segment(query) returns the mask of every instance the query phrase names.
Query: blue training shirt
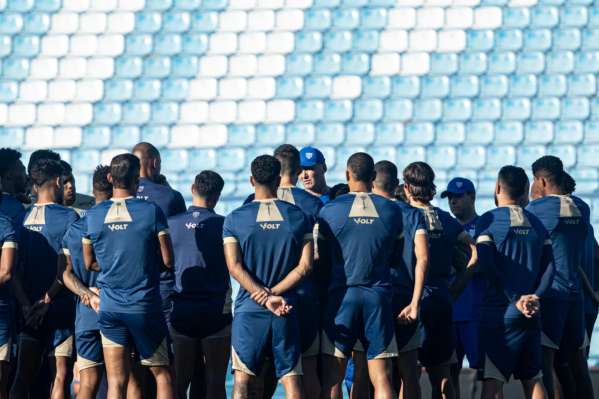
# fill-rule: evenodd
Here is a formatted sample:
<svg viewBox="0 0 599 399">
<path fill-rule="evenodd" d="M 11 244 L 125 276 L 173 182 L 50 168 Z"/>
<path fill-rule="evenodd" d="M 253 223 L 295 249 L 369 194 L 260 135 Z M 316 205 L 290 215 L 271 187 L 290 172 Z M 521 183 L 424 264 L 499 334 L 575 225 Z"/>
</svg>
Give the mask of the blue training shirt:
<svg viewBox="0 0 599 399">
<path fill-rule="evenodd" d="M 311 223 L 300 208 L 287 202 L 276 199 L 256 200 L 236 209 L 227 216 L 224 223 L 223 234 L 224 243 L 239 243 L 243 259 L 243 265 L 256 281 L 266 287 L 271 288 L 281 281 L 298 265 L 305 242 L 313 239 Z M 241 286 L 235 304 L 235 312 L 257 312 L 268 311 L 250 298 L 250 294 Z M 290 292 L 286 292 L 283 296 L 293 303 L 296 296 L 295 289 Z"/>
<path fill-rule="evenodd" d="M 414 281 L 414 270 L 416 263 L 414 240 L 417 234 L 427 234 L 425 220 L 423 214 L 417 209 L 400 200 L 394 202 L 401 208 L 403 228 L 403 246 L 397 248 L 397 253 L 394 257 L 394 261 L 391 271 L 391 275 L 395 294 L 405 296 L 411 297 L 413 291 Z"/>
<path fill-rule="evenodd" d="M 582 268 L 586 275 L 594 291 L 597 291 L 598 287 L 596 287 L 595 264 L 595 243 L 594 230 L 591 224 L 585 241 L 585 249 L 583 256 Z M 590 294 L 589 294 L 584 289 L 584 302 L 585 314 L 593 314 L 597 313 L 598 305 Z"/>
<path fill-rule="evenodd" d="M 69 226 L 80 218 L 74 210 L 54 203 L 36 204 L 27 210 L 24 216 L 23 227 L 19 237 L 20 258 L 23 276 L 23 287 L 30 301 L 34 302 L 42 298 L 46 292 L 56 280 L 58 255 L 62 252 L 62 240 Z M 64 288 L 54 299 L 51 310 L 63 311 L 74 314 L 74 296 Z"/>
<path fill-rule="evenodd" d="M 144 177 L 140 177 L 136 198 L 154 202 L 162 211 L 167 218 L 181 213 L 186 212 L 186 207 L 185 202 L 181 194 L 166 184 L 158 184 Z M 168 298 L 174 290 L 175 280 L 174 271 L 162 268 L 160 276 L 160 292 L 163 299 Z"/>
<path fill-rule="evenodd" d="M 331 272 L 329 290 L 351 286 L 379 286 L 392 287 L 390 268 L 392 264 L 391 257 L 400 240 L 403 229 L 401 208 L 392 201 L 378 195 L 370 193 L 351 193 L 341 196 L 326 204 L 321 210 L 318 218 L 319 232 L 330 251 L 331 261 Z"/>
<path fill-rule="evenodd" d="M 129 313 L 161 312 L 161 299 L 159 289 L 159 280 L 162 263 L 160 256 L 158 236 L 168 234 L 167 221 L 163 212 L 156 204 L 131 197 L 104 201 L 87 212 L 87 231 L 84 243 L 92 244 L 100 269 L 97 284 L 100 289 L 101 311 Z"/>
<path fill-rule="evenodd" d="M 423 214 L 426 224 L 429 241 L 429 265 L 424 287 L 425 285 L 424 295 L 439 293 L 444 296 L 450 295 L 448 290 L 453 266 L 453 254 L 460 237 L 467 234 L 457 220 L 447 212 L 432 206 L 424 208 L 417 208 Z"/>
<path fill-rule="evenodd" d="M 172 239 L 175 261 L 175 300 L 202 301 L 207 302 L 224 309 L 225 305 L 229 308 L 224 310 L 230 313 L 230 279 L 224 256 L 223 242 L 222 238 L 224 217 L 215 213 L 213 209 L 191 206 L 186 212 L 168 218 L 169 230 Z"/>
<path fill-rule="evenodd" d="M 581 286 L 578 269 L 583 263 L 586 241 L 590 223 L 590 211 L 588 205 L 578 197 L 567 195 L 550 195 L 531 202 L 526 209 L 539 218 L 548 232 L 552 241 L 555 266 L 555 275 L 551 289 L 546 297 L 576 298 L 581 295 Z"/>
<path fill-rule="evenodd" d="M 87 287 L 97 287 L 97 282 L 98 272 L 86 270 L 84 263 L 82 245 L 82 240 L 87 231 L 86 218 L 83 217 L 72 224 L 67 231 L 63 239 L 63 249 L 64 253 L 70 256 L 74 275 Z M 75 331 L 82 331 L 99 330 L 97 313 L 92 309 L 81 302 L 79 296 L 76 296 L 77 308 L 76 307 Z"/>
<path fill-rule="evenodd" d="M 553 274 L 553 262 L 551 240 L 541 221 L 531 213 L 518 206 L 503 206 L 490 211 L 480 217 L 476 227 L 477 245 L 480 268 L 487 281 L 487 286 L 481 307 L 481 322 L 502 322 L 504 318 L 515 318 L 524 317 L 515 305 L 520 296 L 532 294 L 543 296 L 550 285 Z"/>
<path fill-rule="evenodd" d="M 2 193 L 0 196 L 0 213 L 4 214 L 6 217 L 10 218 L 13 223 L 13 226 L 17 227 L 21 225 L 23 216 L 25 212 L 25 208 L 21 202 L 17 200 L 17 198 L 12 195 L 8 193 Z"/>
<path fill-rule="evenodd" d="M 18 248 L 17 238 L 15 230 L 11 219 L 3 214 L 0 213 L 0 249 L 11 248 Z M 9 284 L 4 284 L 0 286 L 0 306 L 6 305 L 10 302 L 11 294 L 10 288 Z"/>
<path fill-rule="evenodd" d="M 453 321 L 475 321 L 479 319 L 480 308 L 485 289 L 485 280 L 479 273 L 475 273 L 464 289 L 462 293 L 453 303 Z M 464 230 L 468 233 L 470 237 L 474 239 L 476 226 L 479 217 L 478 216 L 468 223 L 463 225 Z"/>
</svg>

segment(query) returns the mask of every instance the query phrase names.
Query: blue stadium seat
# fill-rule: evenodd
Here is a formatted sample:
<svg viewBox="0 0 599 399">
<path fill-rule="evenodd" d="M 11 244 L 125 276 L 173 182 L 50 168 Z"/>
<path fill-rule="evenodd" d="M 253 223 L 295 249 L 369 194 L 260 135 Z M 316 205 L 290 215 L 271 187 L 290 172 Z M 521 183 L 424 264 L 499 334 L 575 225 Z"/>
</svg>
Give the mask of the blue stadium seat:
<svg viewBox="0 0 599 399">
<path fill-rule="evenodd" d="M 173 6 L 173 9 L 186 10 L 192 10 L 198 8 L 201 4 L 201 0 L 174 0 Z"/>
<path fill-rule="evenodd" d="M 304 29 L 311 30 L 323 31 L 328 29 L 331 25 L 331 15 L 330 10 L 326 9 L 309 8 L 304 14 Z"/>
<path fill-rule="evenodd" d="M 183 172 L 188 170 L 188 153 L 186 150 L 166 149 L 161 151 L 161 162 L 162 170 L 167 173 L 172 172 Z"/>
<path fill-rule="evenodd" d="M 315 145 L 322 150 L 319 146 L 323 146 L 336 145 L 341 144 L 344 140 L 345 136 L 344 131 L 344 126 L 339 123 L 323 123 L 316 126 L 316 132 Z"/>
<path fill-rule="evenodd" d="M 147 0 L 146 5 L 148 9 L 160 11 L 164 11 L 168 9 L 172 6 L 173 2 L 173 0 Z"/>
<path fill-rule="evenodd" d="M 490 76 L 485 76 L 480 79 L 480 97 L 501 97 L 505 96 L 508 92 L 509 85 L 508 84 L 508 78 L 503 75 L 494 75 Z"/>
<path fill-rule="evenodd" d="M 546 73 L 570 73 L 574 68 L 574 54 L 570 51 L 556 51 L 554 52 L 548 52 L 546 56 Z"/>
<path fill-rule="evenodd" d="M 358 30 L 353 33 L 353 39 L 352 43 L 355 50 L 360 51 L 373 52 L 378 49 L 379 37 L 379 32 L 374 30 Z"/>
<path fill-rule="evenodd" d="M 18 96 L 18 85 L 16 81 L 0 81 L 0 103 L 9 103 L 14 101 Z"/>
<path fill-rule="evenodd" d="M 23 32 L 36 34 L 40 34 L 44 33 L 48 31 L 50 27 L 50 15 L 43 13 L 29 13 L 25 15 L 23 21 Z"/>
<path fill-rule="evenodd" d="M 572 145 L 555 145 L 547 147 L 547 153 L 557 156 L 563 161 L 564 167 L 569 168 L 574 167 L 576 163 L 576 148 Z"/>
<path fill-rule="evenodd" d="M 389 96 L 391 92 L 391 80 L 387 77 L 381 77 L 378 76 L 374 77 L 365 77 L 362 81 L 362 86 L 363 96 L 367 98 L 384 98 Z"/>
<path fill-rule="evenodd" d="M 456 163 L 456 149 L 452 146 L 435 145 L 428 147 L 426 158 L 428 163 L 435 169 L 450 169 L 454 167 Z"/>
<path fill-rule="evenodd" d="M 394 97 L 412 98 L 418 96 L 419 92 L 420 94 L 421 87 L 419 78 L 411 76 L 396 76 L 391 79 L 391 95 Z"/>
<path fill-rule="evenodd" d="M 286 65 L 285 69 L 287 74 L 291 76 L 297 75 L 302 76 L 306 75 L 312 72 L 313 66 L 313 59 L 311 55 L 307 54 L 291 54 L 286 57 Z"/>
<path fill-rule="evenodd" d="M 456 54 L 452 53 L 432 53 L 430 56 L 430 68 L 429 73 L 432 75 L 450 75 L 458 71 L 458 58 Z"/>
<path fill-rule="evenodd" d="M 87 127 L 82 130 L 81 148 L 86 149 L 100 149 L 105 148 L 109 146 L 111 137 L 111 132 L 109 127 Z M 74 158 L 80 151 L 76 151 L 73 155 Z M 99 155 L 96 153 L 97 157 Z"/>
<path fill-rule="evenodd" d="M 131 34 L 126 36 L 125 41 L 125 45 L 126 53 L 130 55 L 137 55 L 141 56 L 146 55 L 151 53 L 153 48 L 153 42 L 152 35 L 148 34 Z"/>
<path fill-rule="evenodd" d="M 218 26 L 218 13 L 209 11 L 198 11 L 191 14 L 191 31 L 202 32 L 211 32 L 215 31 Z"/>
<path fill-rule="evenodd" d="M 449 99 L 444 102 L 443 107 L 443 121 L 464 121 L 470 118 L 472 112 L 472 108 L 471 101 L 467 99 Z"/>
<path fill-rule="evenodd" d="M 315 128 L 313 124 L 307 123 L 297 123 L 295 124 L 290 124 L 286 126 L 286 142 L 293 143 L 298 145 L 305 146 L 309 145 L 313 143 L 315 139 Z"/>
<path fill-rule="evenodd" d="M 554 7 L 547 7 L 540 6 L 536 7 L 531 7 L 531 26 L 536 27 L 546 27 L 550 28 L 558 24 L 559 20 L 559 13 L 558 8 Z"/>
<path fill-rule="evenodd" d="M 519 52 L 516 58 L 517 72 L 520 74 L 536 74 L 540 73 L 544 70 L 545 66 L 545 61 L 543 52 Z"/>
<path fill-rule="evenodd" d="M 324 36 L 324 50 L 331 52 L 344 52 L 350 50 L 352 46 L 352 35 L 350 31 L 342 30 L 337 31 L 327 31 Z"/>
<path fill-rule="evenodd" d="M 564 6 L 560 8 L 560 15 L 559 17 L 561 26 L 574 27 L 581 27 L 587 24 L 588 18 L 587 8 L 583 6 Z"/>
<path fill-rule="evenodd" d="M 12 49 L 12 43 L 11 36 L 7 35 L 0 35 L 0 58 L 5 56 L 11 53 Z"/>
<path fill-rule="evenodd" d="M 523 7 L 515 7 L 513 8 L 509 7 L 502 10 L 502 25 L 506 27 L 522 28 L 528 26 L 530 22 L 530 12 L 529 8 Z"/>
<path fill-rule="evenodd" d="M 565 120 L 584 120 L 589 116 L 590 112 L 590 105 L 588 99 L 581 97 L 576 98 L 566 98 L 562 99 L 561 104 L 561 118 Z"/>
<path fill-rule="evenodd" d="M 599 122 L 595 121 L 587 121 L 584 126 L 584 144 L 593 143 L 599 143 Z"/>
<path fill-rule="evenodd" d="M 426 149 L 422 146 L 407 145 L 405 146 L 401 146 L 396 148 L 396 163 L 399 170 L 401 170 L 411 163 L 417 161 L 426 161 Z"/>
<path fill-rule="evenodd" d="M 411 100 L 401 99 L 397 100 L 389 100 L 385 101 L 384 107 L 385 121 L 406 121 L 412 118 L 413 106 Z"/>
<path fill-rule="evenodd" d="M 458 147 L 457 158 L 457 167 L 464 168 L 479 169 L 486 165 L 486 154 L 485 147 L 481 146 L 471 145 L 466 145 Z"/>
<path fill-rule="evenodd" d="M 190 26 L 190 14 L 186 12 L 168 12 L 163 14 L 163 18 L 162 29 L 165 32 L 176 32 L 180 33 L 184 32 L 188 30 Z"/>
<path fill-rule="evenodd" d="M 94 171 L 96 167 L 100 162 L 100 155 L 99 151 L 93 150 L 81 150 L 75 151 L 72 155 L 71 162 L 72 168 L 79 173 L 84 172 L 88 172 L 90 173 Z"/>
<path fill-rule="evenodd" d="M 449 123 L 441 123 L 437 124 L 435 129 L 436 135 L 435 144 L 446 144 L 457 145 L 463 143 L 465 139 L 465 128 L 464 124 L 455 122 L 451 122 Z"/>
<path fill-rule="evenodd" d="M 312 122 L 321 120 L 324 116 L 324 103 L 319 100 L 301 100 L 296 103 L 295 110 L 295 117 L 297 121 L 302 122 Z"/>
<path fill-rule="evenodd" d="M 324 119 L 327 121 L 336 122 L 345 121 L 349 120 L 352 116 L 352 102 L 347 100 L 329 100 L 325 102 L 324 115 Z"/>
<path fill-rule="evenodd" d="M 161 29 L 162 21 L 161 14 L 157 12 L 147 11 L 143 11 L 135 14 L 135 28 L 136 32 L 144 32 L 153 33 L 158 31 Z"/>
<path fill-rule="evenodd" d="M 464 74 L 471 74 L 475 75 L 484 73 L 487 68 L 487 57 L 485 53 L 478 52 L 476 53 L 464 53 L 460 54 L 459 59 L 459 73 Z"/>
<path fill-rule="evenodd" d="M 197 57 L 184 55 L 180 55 L 172 58 L 171 61 L 171 74 L 173 77 L 190 78 L 197 76 L 198 66 L 198 61 Z"/>
<path fill-rule="evenodd" d="M 222 10 L 226 8 L 228 4 L 228 0 L 203 0 L 201 4 L 203 9 L 216 10 Z"/>
<path fill-rule="evenodd" d="M 584 128 L 582 123 L 578 121 L 561 121 L 555 124 L 555 134 L 553 142 L 557 144 L 577 144 L 583 141 L 584 135 Z"/>
<path fill-rule="evenodd" d="M 340 72 L 341 68 L 341 58 L 339 54 L 335 53 L 322 53 L 314 56 L 314 74 L 325 75 L 334 75 Z"/>
<path fill-rule="evenodd" d="M 169 144 L 170 136 L 170 132 L 167 126 L 143 126 L 140 133 L 142 141 L 150 142 L 159 147 L 165 147 Z M 190 156 L 190 160 L 192 159 Z"/>
<path fill-rule="evenodd" d="M 447 96 L 449 93 L 449 78 L 445 76 L 438 76 L 428 77 L 426 76 L 421 79 L 421 97 L 426 98 L 441 98 Z"/>
<path fill-rule="evenodd" d="M 111 136 L 111 146 L 119 148 L 131 148 L 137 144 L 140 140 L 140 129 L 136 126 L 117 126 L 112 129 Z M 123 110 L 124 115 L 127 111 L 125 110 L 126 104 Z"/>
<path fill-rule="evenodd" d="M 13 57 L 4 59 L 3 64 L 2 72 L 5 79 L 23 80 L 27 78 L 29 74 L 29 70 L 30 64 L 29 60 L 25 58 L 18 58 Z"/>
<path fill-rule="evenodd" d="M 521 30 L 517 29 L 507 29 L 503 30 L 499 30 L 496 35 L 495 44 L 498 50 L 508 50 L 515 51 L 520 49 L 523 45 L 523 35 Z"/>
<path fill-rule="evenodd" d="M 187 96 L 188 86 L 188 81 L 185 79 L 167 79 L 162 82 L 162 97 L 166 100 L 176 100 L 181 101 L 185 100 Z"/>
<path fill-rule="evenodd" d="M 29 57 L 33 57 L 39 54 L 40 48 L 40 41 L 38 36 L 32 35 L 18 35 L 13 38 L 13 52 L 16 56 Z"/>
<path fill-rule="evenodd" d="M 450 83 L 450 95 L 453 97 L 473 97 L 478 94 L 479 86 L 479 80 L 477 76 L 464 76 L 458 75 L 456 76 L 452 76 Z"/>
<path fill-rule="evenodd" d="M 227 144 L 231 146 L 240 146 L 242 147 L 251 145 L 255 140 L 255 129 L 254 125 L 238 124 L 228 126 Z"/>
<path fill-rule="evenodd" d="M 372 122 L 380 120 L 383 116 L 383 104 L 381 100 L 373 99 L 366 99 L 362 100 L 359 100 L 354 103 L 354 120 L 359 121 L 365 121 Z"/>
<path fill-rule="evenodd" d="M 484 99 L 480 98 L 473 101 L 472 106 L 472 120 L 495 120 L 500 117 L 502 112 L 501 101 L 497 99 L 493 98 L 489 99 Z"/>
<path fill-rule="evenodd" d="M 581 51 L 576 53 L 574 59 L 574 71 L 577 73 L 595 73 L 599 72 L 599 52 L 595 52 L 589 51 L 585 52 Z"/>
<path fill-rule="evenodd" d="M 364 74 L 368 72 L 370 68 L 370 57 L 365 53 L 348 52 L 344 54 L 343 53 L 341 61 L 342 72 L 348 74 L 356 75 L 360 75 Z"/>
<path fill-rule="evenodd" d="M 487 148 L 486 155 L 486 166 L 490 168 L 498 169 L 505 165 L 514 164 L 516 163 L 516 151 L 514 147 L 510 145 L 499 145 L 497 146 L 491 146 Z"/>
<path fill-rule="evenodd" d="M 535 75 L 530 75 L 511 75 L 509 85 L 510 88 L 509 93 L 510 97 L 531 97 L 535 95 L 537 91 L 537 80 Z"/>
<path fill-rule="evenodd" d="M 488 122 L 472 122 L 467 124 L 465 128 L 466 134 L 466 138 L 465 142 L 475 144 L 489 144 L 493 141 L 494 137 L 494 127 L 492 123 Z"/>
<path fill-rule="evenodd" d="M 568 76 L 568 96 L 574 97 L 579 96 L 593 96 L 596 92 L 596 80 L 594 74 L 580 74 L 576 75 L 572 75 Z"/>
<path fill-rule="evenodd" d="M 428 145 L 433 143 L 434 139 L 434 125 L 431 123 L 411 123 L 406 126 L 404 131 L 405 137 L 405 145 L 412 145 L 416 144 L 423 145 Z"/>
<path fill-rule="evenodd" d="M 302 95 L 303 90 L 304 86 L 304 81 L 299 77 L 278 77 L 276 83 L 276 98 L 286 98 L 291 99 L 296 98 Z"/>
<path fill-rule="evenodd" d="M 154 79 L 139 79 L 134 82 L 133 91 L 133 96 L 136 100 L 151 101 L 158 99 L 161 93 L 161 84 L 160 80 Z"/>
<path fill-rule="evenodd" d="M 404 139 L 404 125 L 399 123 L 380 123 L 375 126 L 376 135 L 375 142 L 376 145 L 385 146 L 395 146 L 403 143 Z"/>
<path fill-rule="evenodd" d="M 218 150 L 216 158 L 216 168 L 223 171 L 230 172 L 234 172 L 240 170 L 244 167 L 246 163 L 245 156 L 245 150 L 241 148 L 222 148 Z"/>
<path fill-rule="evenodd" d="M 177 54 L 182 51 L 182 40 L 180 35 L 171 33 L 169 34 L 159 34 L 155 35 L 154 46 L 154 53 L 160 55 L 171 56 Z"/>
<path fill-rule="evenodd" d="M 382 29 L 386 27 L 387 21 L 387 10 L 384 8 L 377 8 L 374 7 L 370 8 L 362 8 L 360 11 L 360 29 Z"/>
<path fill-rule="evenodd" d="M 320 32 L 312 31 L 307 31 L 305 32 L 297 32 L 295 35 L 295 50 L 299 53 L 312 53 L 317 52 L 321 50 L 323 45 L 323 41 L 322 36 Z"/>
<path fill-rule="evenodd" d="M 559 99 L 552 97 L 545 98 L 537 98 L 533 100 L 532 109 L 532 120 L 542 120 L 544 119 L 551 120 L 559 118 L 560 114 L 560 104 Z"/>
<path fill-rule="evenodd" d="M 270 145 L 275 145 L 283 144 L 285 140 L 285 126 L 278 124 L 261 124 L 256 127 L 256 144 L 265 146 Z"/>
<path fill-rule="evenodd" d="M 599 39 L 599 29 L 586 29 L 582 31 L 582 50 L 599 50 L 599 43 L 597 42 Z M 581 31 L 575 30 L 579 32 Z"/>
<path fill-rule="evenodd" d="M 591 167 L 595 168 L 599 167 L 599 145 L 588 145 L 580 146 L 578 149 L 578 155 L 577 157 L 579 166 L 586 167 Z"/>
<path fill-rule="evenodd" d="M 150 119 L 150 113 L 151 111 L 150 104 L 146 102 L 130 102 L 122 104 L 122 122 L 128 124 L 143 124 L 147 123 Z"/>
<path fill-rule="evenodd" d="M 505 52 L 495 52 L 489 53 L 488 60 L 488 73 L 492 75 L 495 74 L 510 74 L 516 70 L 516 55 L 512 52 L 507 51 Z"/>
<path fill-rule="evenodd" d="M 552 35 L 550 30 L 546 29 L 537 29 L 531 30 L 527 29 L 524 34 L 524 49 L 527 50 L 538 51 L 542 51 L 546 50 L 550 48 L 552 44 Z"/>
<path fill-rule="evenodd" d="M 120 57 L 116 59 L 115 64 L 115 75 L 120 78 L 135 78 L 141 76 L 143 69 L 143 60 L 139 57 L 133 56 L 131 57 Z"/>
<path fill-rule="evenodd" d="M 94 116 L 94 123 L 97 125 L 112 125 L 120 122 L 121 118 L 121 108 L 120 104 L 116 103 L 99 103 L 94 106 L 93 114 Z"/>
<path fill-rule="evenodd" d="M 133 94 L 133 81 L 126 79 L 109 79 L 104 82 L 104 99 L 110 101 L 125 101 L 131 99 Z"/>
<path fill-rule="evenodd" d="M 553 139 L 554 135 L 553 130 L 553 123 L 546 121 L 535 121 L 526 123 L 524 127 L 525 137 L 525 144 L 546 144 L 550 143 Z"/>
<path fill-rule="evenodd" d="M 375 138 L 375 134 L 374 125 L 367 123 L 354 123 L 346 125 L 346 134 L 345 145 L 369 145 L 373 143 Z"/>
<path fill-rule="evenodd" d="M 332 79 L 329 77 L 317 76 L 315 77 L 309 77 L 305 79 L 304 86 L 304 96 L 307 98 L 324 98 L 330 96 L 331 92 Z"/>
<path fill-rule="evenodd" d="M 349 8 L 339 8 L 332 12 L 332 17 L 333 27 L 339 29 L 354 29 L 358 27 L 360 20 L 360 14 L 357 9 Z"/>
<path fill-rule="evenodd" d="M 372 156 L 375 162 L 383 160 L 389 160 L 393 162 L 396 158 L 396 151 L 394 147 L 386 146 L 378 147 L 380 146 L 373 146 L 368 149 L 368 153 Z"/>
<path fill-rule="evenodd" d="M 567 90 L 566 76 L 559 74 L 551 74 L 549 75 L 541 75 L 539 78 L 539 86 L 538 95 L 541 97 L 558 97 L 564 95 Z"/>
<path fill-rule="evenodd" d="M 182 51 L 187 54 L 196 55 L 202 55 L 207 51 L 208 47 L 208 36 L 205 34 L 193 34 L 183 34 L 182 47 Z"/>
<path fill-rule="evenodd" d="M 158 103 L 153 103 L 151 107 L 151 117 L 150 122 L 154 124 L 171 124 L 175 123 L 178 119 L 178 107 L 177 103 L 171 102 L 162 102 Z"/>
<path fill-rule="evenodd" d="M 170 58 L 165 56 L 153 56 L 145 59 L 143 65 L 143 76 L 150 78 L 163 78 L 168 76 L 170 72 Z"/>
<path fill-rule="evenodd" d="M 473 51 L 488 51 L 494 47 L 494 34 L 492 30 L 469 30 L 467 33 L 467 38 L 466 38 L 468 50 Z"/>
<path fill-rule="evenodd" d="M 21 14 L 15 13 L 11 13 L 5 12 L 7 13 L 0 13 L 0 33 L 13 34 L 20 32 L 23 27 L 23 19 Z"/>
<path fill-rule="evenodd" d="M 580 47 L 581 43 L 581 39 L 580 30 L 576 29 L 569 28 L 567 29 L 560 29 L 553 32 L 553 48 L 556 50 L 574 50 Z"/>
<path fill-rule="evenodd" d="M 8 3 L 7 11 L 11 11 L 20 12 L 24 12 L 28 11 L 32 9 L 34 4 L 33 0 L 13 0 Z"/>
</svg>

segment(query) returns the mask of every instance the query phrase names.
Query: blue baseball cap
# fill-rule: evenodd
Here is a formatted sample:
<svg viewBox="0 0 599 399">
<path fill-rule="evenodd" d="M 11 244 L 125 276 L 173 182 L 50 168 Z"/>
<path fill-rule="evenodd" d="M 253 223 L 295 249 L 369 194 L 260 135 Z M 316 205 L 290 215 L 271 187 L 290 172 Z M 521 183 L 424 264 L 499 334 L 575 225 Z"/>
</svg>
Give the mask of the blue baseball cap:
<svg viewBox="0 0 599 399">
<path fill-rule="evenodd" d="M 318 164 L 322 165 L 326 164 L 325 158 L 321 151 L 313 147 L 309 146 L 303 148 L 300 152 L 300 164 L 302 168 L 310 168 Z"/>
<path fill-rule="evenodd" d="M 474 183 L 470 180 L 462 177 L 456 177 L 451 180 L 448 184 L 447 189 L 441 193 L 441 198 L 445 198 L 452 194 L 475 193 Z"/>
</svg>

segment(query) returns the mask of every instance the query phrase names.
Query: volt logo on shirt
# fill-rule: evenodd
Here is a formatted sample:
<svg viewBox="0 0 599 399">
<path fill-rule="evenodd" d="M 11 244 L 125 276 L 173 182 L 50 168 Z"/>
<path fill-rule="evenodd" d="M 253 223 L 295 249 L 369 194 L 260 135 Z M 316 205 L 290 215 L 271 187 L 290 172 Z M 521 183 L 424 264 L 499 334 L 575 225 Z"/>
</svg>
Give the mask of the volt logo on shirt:
<svg viewBox="0 0 599 399">
<path fill-rule="evenodd" d="M 201 229 L 204 227 L 204 224 L 193 223 L 191 222 L 187 222 L 186 224 L 185 222 L 185 227 L 190 230 L 195 229 L 198 227 Z"/>
<path fill-rule="evenodd" d="M 147 201 L 149 198 L 149 196 L 147 196 L 137 195 L 136 198 L 138 199 L 142 199 Z"/>
<path fill-rule="evenodd" d="M 41 232 L 42 232 L 44 226 L 36 226 L 30 225 L 25 227 L 30 231 Z"/>
<path fill-rule="evenodd" d="M 129 224 L 109 224 L 108 227 L 111 231 L 123 231 L 127 229 L 128 225 Z"/>
<path fill-rule="evenodd" d="M 278 230 L 281 224 L 279 223 L 259 223 L 260 227 L 264 230 Z"/>
<path fill-rule="evenodd" d="M 353 221 L 357 224 L 366 225 L 370 225 L 374 222 L 374 218 L 353 218 Z"/>
</svg>

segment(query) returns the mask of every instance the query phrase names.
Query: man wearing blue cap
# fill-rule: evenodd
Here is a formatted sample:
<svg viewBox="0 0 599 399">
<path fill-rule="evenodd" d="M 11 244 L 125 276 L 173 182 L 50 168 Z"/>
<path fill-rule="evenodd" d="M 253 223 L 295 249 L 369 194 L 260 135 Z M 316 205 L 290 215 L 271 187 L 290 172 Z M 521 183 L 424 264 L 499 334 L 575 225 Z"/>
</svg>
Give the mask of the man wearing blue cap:
<svg viewBox="0 0 599 399">
<path fill-rule="evenodd" d="M 326 161 L 324 156 L 321 151 L 313 147 L 309 146 L 304 148 L 300 151 L 300 163 L 302 170 L 300 177 L 306 191 L 318 197 L 325 203 L 329 201 L 329 194 L 330 188 L 326 182 L 325 174 L 327 170 Z"/>
<path fill-rule="evenodd" d="M 479 310 L 484 288 L 480 276 L 475 274 L 459 296 L 455 300 L 453 307 L 453 317 L 456 340 L 456 352 L 458 360 L 451 369 L 453 383 L 459 397 L 459 377 L 464 357 L 467 357 L 470 368 L 477 369 L 479 365 L 478 342 Z M 476 196 L 474 186 L 471 180 L 461 177 L 456 177 L 450 181 L 446 190 L 441 194 L 441 198 L 447 198 L 451 212 L 469 235 L 473 237 L 478 216 L 475 207 Z"/>
</svg>

